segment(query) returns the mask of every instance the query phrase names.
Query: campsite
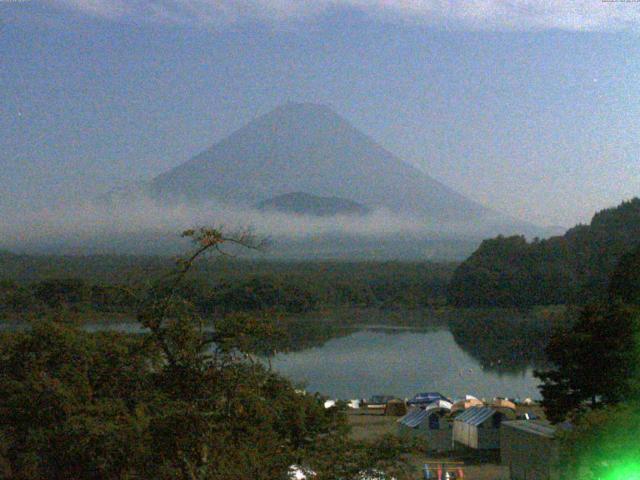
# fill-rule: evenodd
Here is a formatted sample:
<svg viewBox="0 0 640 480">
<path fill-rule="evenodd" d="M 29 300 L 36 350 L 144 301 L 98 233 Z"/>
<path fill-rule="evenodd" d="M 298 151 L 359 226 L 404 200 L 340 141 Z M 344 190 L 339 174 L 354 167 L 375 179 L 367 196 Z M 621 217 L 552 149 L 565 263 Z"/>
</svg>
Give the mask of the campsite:
<svg viewBox="0 0 640 480">
<path fill-rule="evenodd" d="M 468 395 L 452 403 L 437 397 L 442 395 L 434 391 L 430 399 L 434 399 L 434 403 L 410 407 L 404 416 L 390 414 L 376 404 L 374 409 L 367 408 L 367 401 L 359 403 L 359 408 L 348 408 L 348 417 L 352 439 L 374 441 L 388 435 L 396 435 L 412 443 L 413 449 L 406 459 L 411 466 L 415 479 L 425 479 L 425 464 L 434 472 L 431 478 L 436 479 L 438 466 L 455 472 L 462 471 L 465 478 L 475 480 L 541 480 L 553 478 L 546 468 L 539 476 L 518 476 L 518 472 L 531 472 L 531 467 L 528 452 L 552 452 L 553 446 L 541 450 L 534 440 L 523 438 L 514 440 L 512 434 L 503 439 L 503 427 L 509 425 L 509 431 L 520 431 L 528 426 L 530 430 L 541 430 L 549 438 L 554 429 L 546 424 L 541 406 L 533 402 L 513 404 L 507 400 L 498 398 L 485 402 Z M 472 448 L 454 439 L 455 424 L 464 424 L 454 419 L 463 417 L 465 413 L 472 418 L 476 413 L 476 423 L 480 425 L 487 421 L 493 426 L 495 417 L 505 424 L 501 429 L 485 428 L 491 435 L 480 439 L 482 448 Z M 514 449 L 520 454 L 516 460 L 512 459 Z M 432 415 L 438 418 L 437 422 L 431 419 Z M 527 417 L 532 420 L 515 420 Z M 494 440 L 491 445 L 486 440 Z"/>
</svg>

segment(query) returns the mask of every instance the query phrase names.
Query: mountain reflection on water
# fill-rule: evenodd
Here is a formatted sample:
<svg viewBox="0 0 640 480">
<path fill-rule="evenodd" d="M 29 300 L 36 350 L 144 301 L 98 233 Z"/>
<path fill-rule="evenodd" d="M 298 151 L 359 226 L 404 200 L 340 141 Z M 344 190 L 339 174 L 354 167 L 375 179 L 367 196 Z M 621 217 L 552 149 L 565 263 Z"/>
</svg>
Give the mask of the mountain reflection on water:
<svg viewBox="0 0 640 480">
<path fill-rule="evenodd" d="M 286 343 L 278 346 L 286 351 L 271 357 L 272 366 L 295 381 L 304 382 L 308 390 L 317 391 L 340 398 L 365 397 L 375 393 L 387 393 L 407 397 L 421 390 L 439 390 L 450 395 L 475 394 L 481 396 L 539 397 L 537 386 L 539 382 L 533 375 L 534 368 L 545 366 L 544 349 L 557 317 L 524 314 L 505 311 L 474 311 L 454 310 L 439 313 L 424 311 L 387 312 L 383 311 L 350 312 L 341 318 L 319 320 L 310 318 L 300 319 L 287 326 Z"/>
<path fill-rule="evenodd" d="M 466 310 L 460 309 L 428 310 L 411 310 L 349 309 L 283 319 L 281 325 L 283 334 L 272 340 L 255 345 L 256 351 L 276 369 L 296 382 L 304 382 L 309 390 L 340 398 L 367 397 L 378 392 L 408 397 L 419 391 L 434 390 L 453 396 L 469 393 L 479 396 L 506 396 L 539 398 L 537 387 L 539 382 L 533 375 L 533 369 L 545 366 L 544 348 L 555 325 L 564 320 L 563 310 L 522 313 L 505 310 Z M 85 324 L 87 331 L 109 330 L 143 335 L 148 331 L 135 322 Z M 29 327 L 24 324 L 0 324 L 0 330 L 17 330 Z"/>
<path fill-rule="evenodd" d="M 330 340 L 350 335 L 361 330 L 390 335 L 396 335 L 409 332 L 418 333 L 434 332 L 444 330 L 450 331 L 457 346 L 476 360 L 483 368 L 491 371 L 520 373 L 530 367 L 546 366 L 544 349 L 555 326 L 558 322 L 558 315 L 534 315 L 504 310 L 452 310 L 441 312 L 422 310 L 389 311 L 379 310 L 363 310 L 337 313 L 320 318 L 306 317 L 287 322 L 285 336 L 278 344 L 267 348 L 292 352 L 321 347 Z"/>
</svg>

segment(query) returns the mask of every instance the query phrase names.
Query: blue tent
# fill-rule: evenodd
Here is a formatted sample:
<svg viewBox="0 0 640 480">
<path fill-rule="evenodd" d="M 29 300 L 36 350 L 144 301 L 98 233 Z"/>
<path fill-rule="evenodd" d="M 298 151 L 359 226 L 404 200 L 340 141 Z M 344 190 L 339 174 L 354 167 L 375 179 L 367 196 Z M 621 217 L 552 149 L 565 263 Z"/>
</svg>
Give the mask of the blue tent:
<svg viewBox="0 0 640 480">
<path fill-rule="evenodd" d="M 439 400 L 444 400 L 448 402 L 452 402 L 446 397 L 438 392 L 423 392 L 415 395 L 412 399 L 408 401 L 408 405 L 414 405 L 425 406 L 430 404 Z"/>
</svg>

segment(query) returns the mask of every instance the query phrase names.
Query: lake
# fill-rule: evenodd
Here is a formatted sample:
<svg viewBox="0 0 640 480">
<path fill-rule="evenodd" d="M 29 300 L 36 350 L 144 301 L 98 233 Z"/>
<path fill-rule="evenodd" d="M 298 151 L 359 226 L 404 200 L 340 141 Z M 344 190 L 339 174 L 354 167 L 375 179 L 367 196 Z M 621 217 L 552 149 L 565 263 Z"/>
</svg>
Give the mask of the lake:
<svg viewBox="0 0 640 480">
<path fill-rule="evenodd" d="M 524 366 L 514 371 L 506 371 L 485 367 L 457 344 L 451 332 L 447 329 L 423 331 L 416 329 L 388 330 L 362 328 L 342 337 L 330 339 L 320 346 L 278 355 L 271 359 L 271 367 L 297 382 L 304 382 L 307 390 L 342 399 L 366 398 L 374 394 L 388 394 L 408 398 L 421 391 L 438 391 L 446 395 L 455 397 L 467 394 L 488 398 L 499 396 L 526 398 L 540 398 L 537 387 L 539 380 L 533 377 L 533 366 Z"/>
<path fill-rule="evenodd" d="M 555 320 L 539 314 L 523 314 L 500 310 L 477 311 L 451 310 L 441 313 L 424 310 L 393 311 L 353 309 L 345 312 L 316 313 L 293 319 L 287 326 L 288 339 L 283 347 L 287 350 L 264 361 L 296 383 L 304 383 L 306 390 L 341 399 L 366 398 L 377 393 L 409 398 L 420 391 L 438 391 L 450 397 L 458 397 L 468 394 L 486 398 L 497 396 L 539 399 L 538 380 L 533 375 L 534 368 L 544 365 L 543 349 Z M 133 333 L 144 333 L 138 323 L 85 324 L 88 331 L 111 330 Z M 14 324 L 0 324 L 0 330 L 22 328 Z"/>
</svg>

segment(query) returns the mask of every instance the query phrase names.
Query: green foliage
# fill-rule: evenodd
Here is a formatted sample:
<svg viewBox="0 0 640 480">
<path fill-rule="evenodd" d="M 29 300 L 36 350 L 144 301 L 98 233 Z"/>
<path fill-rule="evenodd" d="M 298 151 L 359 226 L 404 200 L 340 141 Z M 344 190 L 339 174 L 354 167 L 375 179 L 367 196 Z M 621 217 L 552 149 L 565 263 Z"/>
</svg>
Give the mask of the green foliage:
<svg viewBox="0 0 640 480">
<path fill-rule="evenodd" d="M 415 449 L 414 442 L 391 435 L 386 435 L 373 442 L 351 440 L 345 436 L 338 433 L 324 438 L 322 442 L 317 442 L 311 450 L 310 455 L 318 480 L 353 479 L 372 477 L 377 478 L 410 478 L 407 464 L 402 460 L 403 455 Z"/>
<path fill-rule="evenodd" d="M 628 480 L 637 478 L 640 473 L 640 443 L 637 438 L 640 427 L 640 405 L 636 401 L 587 412 L 576 420 L 573 429 L 563 432 L 560 437 L 562 447 L 558 464 L 561 478 L 568 480 Z"/>
<path fill-rule="evenodd" d="M 90 297 L 90 290 L 86 284 L 82 281 L 77 279 L 60 279 L 58 280 L 49 280 L 40 282 L 34 286 L 33 293 L 37 300 L 51 307 L 59 306 L 63 304 L 76 303 L 80 303 L 88 301 Z"/>
<path fill-rule="evenodd" d="M 447 287 L 455 266 L 428 262 L 284 262 L 223 259 L 204 259 L 190 269 L 188 282 L 181 284 L 178 293 L 196 305 L 202 314 L 254 311 L 263 308 L 273 308 L 292 313 L 308 312 L 322 307 L 341 306 L 414 307 L 444 305 Z M 41 257 L 21 255 L 0 258 L 0 272 L 26 294 L 33 296 L 34 291 L 58 290 L 58 301 L 51 304 L 61 304 L 108 313 L 130 313 L 136 311 L 138 297 L 147 293 L 150 278 L 160 278 L 171 265 L 168 259 L 159 257 L 102 256 L 80 257 L 45 256 Z M 85 293 L 79 296 L 66 286 L 67 278 L 84 284 Z M 20 302 L 26 309 L 45 306 L 50 296 L 43 293 L 42 300 Z M 155 284 L 156 289 L 162 289 L 162 281 Z M 6 303 L 0 302 L 0 308 L 10 308 Z M 0 284 L 0 300 L 3 288 Z"/>
<path fill-rule="evenodd" d="M 563 259 L 567 257 L 568 247 L 563 237 L 527 243 L 524 237 L 501 237 L 491 240 L 485 240 L 476 252 L 456 270 L 449 288 L 449 300 L 453 305 L 464 306 L 525 307 L 536 305 L 550 305 L 564 303 L 571 293 L 571 286 L 575 284 L 574 276 L 569 266 Z"/>
<path fill-rule="evenodd" d="M 640 307 L 637 303 L 636 267 L 638 256 L 637 251 L 623 256 L 615 271 L 610 286 L 608 302 L 583 308 L 572 326 L 556 331 L 547 349 L 548 356 L 555 365 L 553 370 L 536 373 L 544 382 L 541 388 L 546 416 L 553 422 L 559 422 L 567 418 L 571 419 L 572 427 L 559 429 L 560 452 L 556 467 L 560 478 L 568 480 L 625 480 L 640 478 L 640 451 L 637 435 L 640 430 L 640 323 Z"/>
<path fill-rule="evenodd" d="M 253 355 L 279 333 L 270 316 L 242 314 L 217 318 L 211 330 L 205 330 L 198 308 L 184 295 L 186 278 L 195 261 L 208 251 L 220 251 L 227 242 L 253 249 L 255 245 L 250 235 L 227 236 L 214 228 L 185 232 L 195 243 L 195 253 L 178 261 L 175 270 L 137 302 L 139 322 L 150 330 L 151 334 L 88 333 L 67 318 L 71 310 L 56 309 L 56 318 L 37 321 L 28 330 L 2 334 L 0 354 L 0 471 L 2 478 L 22 480 L 84 478 L 107 479 L 131 479 L 135 478 L 225 480 L 244 477 L 259 480 L 286 479 L 290 464 L 310 464 L 319 470 L 331 468 L 333 472 L 359 472 L 372 466 L 387 465 L 395 468 L 402 448 L 389 440 L 370 448 L 348 442 L 344 411 L 339 408 L 325 409 L 321 398 L 298 393 L 290 382 L 273 372 Z M 40 299 L 62 307 L 70 299 L 81 302 L 92 298 L 92 290 L 81 282 L 51 281 L 41 284 L 36 291 Z M 14 285 L 3 284 L 3 288 L 14 289 Z"/>
<path fill-rule="evenodd" d="M 457 268 L 450 283 L 448 297 L 449 303 L 459 306 L 497 306 L 528 307 L 532 305 L 545 305 L 571 303 L 585 304 L 597 300 L 605 299 L 610 277 L 621 257 L 636 247 L 640 240 L 640 199 L 635 198 L 614 208 L 597 212 L 589 226 L 580 225 L 568 231 L 564 236 L 527 242 L 523 236 L 501 237 L 484 241 L 474 254 Z"/>
<path fill-rule="evenodd" d="M 609 295 L 612 301 L 617 301 L 629 304 L 640 305 L 640 247 L 623 256 L 615 270 L 612 276 L 609 288 Z"/>
<path fill-rule="evenodd" d="M 279 280 L 268 278 L 254 278 L 241 283 L 219 288 L 210 301 L 218 308 L 224 311 L 255 311 L 271 309 L 278 309 L 292 313 L 300 313 L 312 311 L 317 308 L 320 302 L 318 296 L 307 289 L 289 281 Z"/>
<path fill-rule="evenodd" d="M 559 330 L 553 336 L 546 350 L 549 361 L 555 365 L 555 369 L 535 374 L 542 380 L 541 391 L 543 398 L 542 404 L 549 419 L 554 422 L 558 422 L 587 408 L 595 408 L 603 405 L 614 404 L 631 398 L 638 375 L 638 367 L 640 363 L 640 350 L 637 343 L 640 330 L 640 310 L 619 304 L 602 306 L 593 306 L 585 308 L 571 327 Z"/>
<path fill-rule="evenodd" d="M 11 281 L 0 281 L 0 315 L 10 313 L 8 312 L 23 313 L 29 310 L 37 310 L 40 305 L 29 288 L 19 285 Z"/>
<path fill-rule="evenodd" d="M 79 331 L 74 327 L 50 321 L 42 321 L 35 323 L 30 331 L 4 335 L 2 341 L 0 387 L 0 429 L 4 443 L 3 462 L 12 473 L 5 478 L 28 479 L 49 478 L 124 478 L 129 468 L 128 463 L 140 441 L 138 429 L 141 418 L 138 410 L 134 408 L 147 394 L 144 387 L 148 384 L 145 374 L 157 360 L 151 348 L 142 344 L 141 339 L 113 333 L 90 335 Z"/>
<path fill-rule="evenodd" d="M 233 359 L 236 353 L 223 353 L 231 344 L 216 350 L 218 361 L 182 352 L 183 345 L 173 345 L 176 365 L 167 365 L 155 344 L 142 336 L 127 336 L 115 333 L 90 334 L 72 326 L 48 321 L 36 323 L 30 331 L 5 335 L 2 344 L 0 387 L 0 429 L 3 441 L 2 463 L 12 473 L 4 478 L 28 479 L 99 478 L 226 478 L 230 475 L 248 475 L 254 478 L 282 478 L 282 473 L 318 435 L 326 433 L 345 422 L 340 412 L 325 410 L 320 399 L 297 394 L 289 382 L 264 368 L 261 364 Z"/>
</svg>

